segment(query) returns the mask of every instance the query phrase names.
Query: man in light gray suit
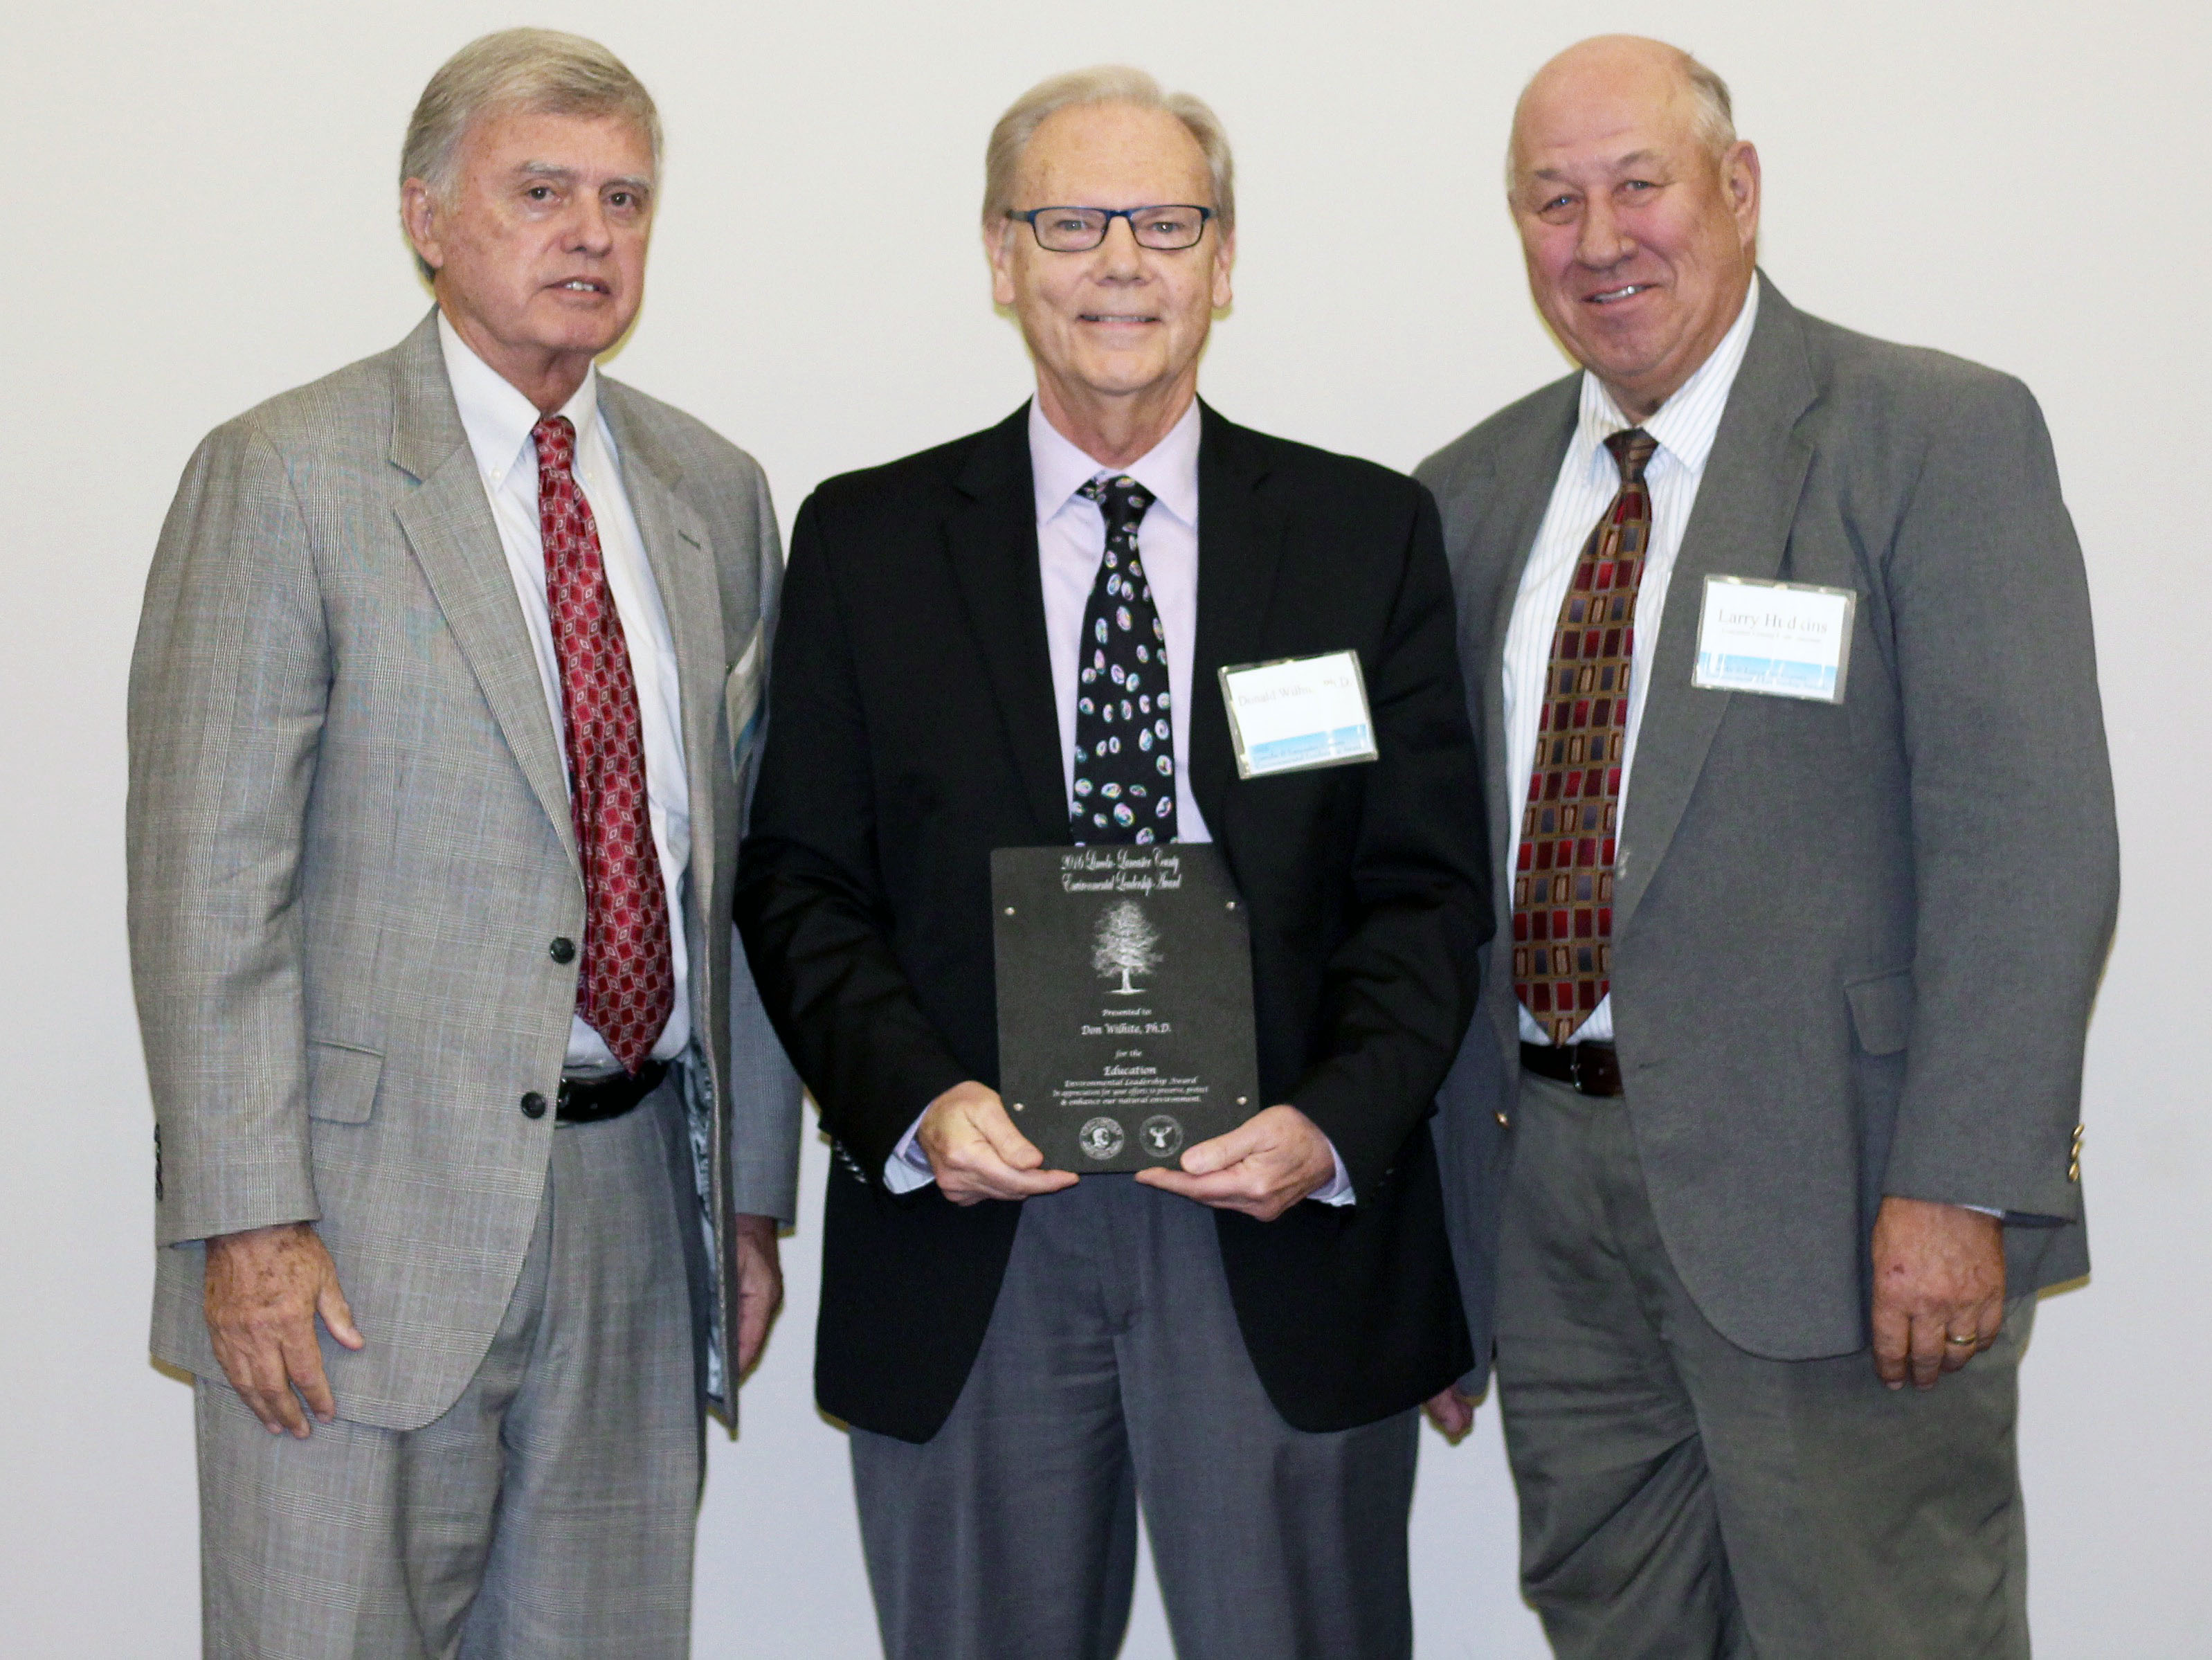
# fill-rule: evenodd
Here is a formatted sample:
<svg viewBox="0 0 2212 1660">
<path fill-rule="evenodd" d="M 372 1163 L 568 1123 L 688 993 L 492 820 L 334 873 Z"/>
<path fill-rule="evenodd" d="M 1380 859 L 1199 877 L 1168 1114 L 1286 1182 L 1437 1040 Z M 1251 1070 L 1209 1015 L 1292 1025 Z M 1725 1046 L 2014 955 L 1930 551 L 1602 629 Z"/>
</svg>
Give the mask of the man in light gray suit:
<svg viewBox="0 0 2212 1660">
<path fill-rule="evenodd" d="M 1717 76 L 1673 47 L 1615 36 L 1575 46 L 1537 74 L 1516 112 L 1509 189 L 1538 307 L 1583 371 L 1514 404 L 1424 464 L 1444 515 L 1474 721 L 1486 739 L 1501 932 L 1437 1133 L 1478 1353 L 1493 1331 L 1502 1413 L 1522 1504 L 1523 1584 L 1562 1657 L 2026 1656 L 2025 1546 L 2014 1440 L 2017 1367 L 2038 1289 L 2086 1273 L 2076 1124 L 2085 1024 L 2115 914 L 2117 844 L 2083 568 L 2037 404 L 2019 382 L 1956 359 L 1856 336 L 1798 312 L 1755 269 L 1760 170 Z M 1474 1377 L 1431 1404 L 1449 1428 L 1466 1426 Z"/>
<path fill-rule="evenodd" d="M 216 1657 L 679 1656 L 688 1648 L 692 1527 L 708 1399 L 728 1414 L 780 1295 L 775 1220 L 793 1215 L 798 1092 L 732 945 L 729 895 L 781 568 L 775 520 L 758 466 L 696 421 L 596 373 L 638 310 L 659 161 L 659 120 L 645 88 L 602 46 L 544 30 L 509 30 L 464 48 L 428 83 L 403 155 L 403 219 L 438 307 L 401 344 L 219 427 L 192 458 L 151 569 L 131 686 L 130 920 L 137 991 L 157 1119 L 155 1355 L 196 1376 L 206 1652 Z"/>
</svg>

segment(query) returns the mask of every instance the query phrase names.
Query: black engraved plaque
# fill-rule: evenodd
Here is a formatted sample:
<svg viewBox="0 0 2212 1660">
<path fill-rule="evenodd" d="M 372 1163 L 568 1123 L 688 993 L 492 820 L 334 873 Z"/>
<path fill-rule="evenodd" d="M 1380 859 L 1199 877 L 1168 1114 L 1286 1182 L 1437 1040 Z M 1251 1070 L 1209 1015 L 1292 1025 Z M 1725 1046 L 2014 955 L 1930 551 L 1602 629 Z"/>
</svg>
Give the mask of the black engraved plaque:
<svg viewBox="0 0 2212 1660">
<path fill-rule="evenodd" d="M 1259 1111 L 1248 915 L 1220 854 L 1209 843 L 996 849 L 992 855 L 1000 1093 L 1016 1124 L 1044 1154 L 1047 1167 L 1089 1173 L 1175 1164 L 1186 1147 L 1229 1130 Z"/>
</svg>

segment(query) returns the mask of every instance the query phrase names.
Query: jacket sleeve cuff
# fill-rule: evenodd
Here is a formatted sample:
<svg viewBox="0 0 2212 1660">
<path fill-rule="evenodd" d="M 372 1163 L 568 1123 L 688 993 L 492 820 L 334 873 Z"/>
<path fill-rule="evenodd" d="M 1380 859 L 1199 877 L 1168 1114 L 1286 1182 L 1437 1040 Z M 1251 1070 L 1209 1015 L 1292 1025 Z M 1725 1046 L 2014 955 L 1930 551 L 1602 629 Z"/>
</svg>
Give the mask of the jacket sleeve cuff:
<svg viewBox="0 0 2212 1660">
<path fill-rule="evenodd" d="M 198 1183 L 173 1171 L 167 1174 L 166 1190 L 156 1205 L 157 1243 L 167 1247 L 288 1223 L 319 1221 L 321 1213 L 312 1177 L 302 1158 L 298 1166 L 270 1164 L 226 1169 L 218 1181 Z"/>
</svg>

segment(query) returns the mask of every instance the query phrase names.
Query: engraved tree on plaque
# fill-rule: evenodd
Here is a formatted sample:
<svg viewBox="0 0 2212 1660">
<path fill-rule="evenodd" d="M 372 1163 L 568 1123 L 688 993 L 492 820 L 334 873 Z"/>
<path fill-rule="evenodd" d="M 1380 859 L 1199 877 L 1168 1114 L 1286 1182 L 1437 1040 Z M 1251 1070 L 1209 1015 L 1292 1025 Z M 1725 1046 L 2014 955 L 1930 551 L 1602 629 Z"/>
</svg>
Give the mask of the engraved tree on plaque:
<svg viewBox="0 0 2212 1660">
<path fill-rule="evenodd" d="M 1095 970 L 1107 979 L 1119 975 L 1122 984 L 1109 995 L 1139 995 L 1142 990 L 1131 983 L 1131 976 L 1149 972 L 1160 964 L 1159 935 L 1137 902 L 1126 899 L 1108 908 L 1101 915 L 1094 941 L 1092 959 Z"/>
</svg>

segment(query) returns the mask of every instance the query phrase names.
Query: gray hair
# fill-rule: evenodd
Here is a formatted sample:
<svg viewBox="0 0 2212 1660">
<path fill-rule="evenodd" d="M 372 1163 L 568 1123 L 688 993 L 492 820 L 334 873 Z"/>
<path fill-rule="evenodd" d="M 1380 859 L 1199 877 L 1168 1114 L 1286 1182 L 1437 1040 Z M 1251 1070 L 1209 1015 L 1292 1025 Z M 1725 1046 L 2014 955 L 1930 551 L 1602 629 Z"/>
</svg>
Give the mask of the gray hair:
<svg viewBox="0 0 2212 1660">
<path fill-rule="evenodd" d="M 1233 232 L 1235 219 L 1233 161 L 1227 136 L 1217 116 L 1203 100 L 1188 93 L 1165 94 L 1154 76 L 1141 70 L 1124 65 L 1103 65 L 1054 76 L 1036 85 L 1014 102 L 994 125 L 987 148 L 982 221 L 986 232 L 998 227 L 1012 207 L 1015 175 L 1026 147 L 1043 122 L 1062 108 L 1112 103 L 1164 111 L 1181 121 L 1201 149 L 1211 176 L 1212 203 L 1223 236 Z"/>
<path fill-rule="evenodd" d="M 488 116 L 514 113 L 618 117 L 630 121 L 647 141 L 657 172 L 662 155 L 662 131 L 653 99 L 632 72 L 605 46 L 581 36 L 540 27 L 516 27 L 484 35 L 459 49 L 434 73 L 422 92 L 408 125 L 400 160 L 400 182 L 420 178 L 440 201 L 452 200 L 460 145 L 471 126 Z M 434 275 L 419 258 L 426 278 Z"/>
<path fill-rule="evenodd" d="M 1732 99 L 1729 87 L 1721 76 L 1692 55 L 1685 52 L 1681 68 L 1693 102 L 1692 134 L 1717 163 L 1736 142 L 1737 135 L 1734 121 Z"/>
<path fill-rule="evenodd" d="M 1723 77 L 1689 52 L 1677 49 L 1684 85 L 1692 101 L 1692 136 L 1717 165 L 1737 140 L 1730 90 Z M 1506 186 L 1509 195 L 1518 183 L 1517 161 L 1518 104 L 1516 100 L 1515 124 L 1510 134 L 1505 165 Z"/>
</svg>

